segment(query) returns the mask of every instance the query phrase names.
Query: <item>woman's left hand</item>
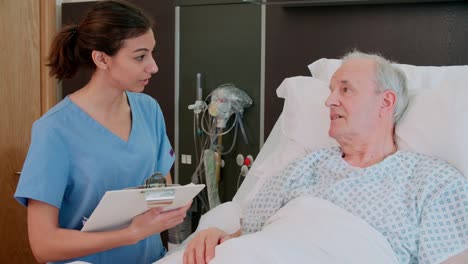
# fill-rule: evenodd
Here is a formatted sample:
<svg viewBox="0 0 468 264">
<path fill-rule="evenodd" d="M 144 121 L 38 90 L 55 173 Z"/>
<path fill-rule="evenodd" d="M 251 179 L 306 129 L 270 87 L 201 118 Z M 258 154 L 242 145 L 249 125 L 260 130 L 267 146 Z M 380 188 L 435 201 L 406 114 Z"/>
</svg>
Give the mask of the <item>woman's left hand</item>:
<svg viewBox="0 0 468 264">
<path fill-rule="evenodd" d="M 128 228 L 135 236 L 135 243 L 149 236 L 163 231 L 182 223 L 186 215 L 187 210 L 191 207 L 191 201 L 190 203 L 180 208 L 166 212 L 162 212 L 163 208 L 153 208 L 140 215 L 136 216 Z"/>
</svg>

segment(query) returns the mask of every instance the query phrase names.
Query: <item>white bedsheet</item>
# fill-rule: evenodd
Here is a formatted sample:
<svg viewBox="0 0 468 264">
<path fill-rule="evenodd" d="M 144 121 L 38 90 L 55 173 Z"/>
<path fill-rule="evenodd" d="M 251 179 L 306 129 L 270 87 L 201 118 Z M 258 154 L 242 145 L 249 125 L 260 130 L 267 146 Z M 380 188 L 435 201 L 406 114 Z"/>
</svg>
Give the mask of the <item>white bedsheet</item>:
<svg viewBox="0 0 468 264">
<path fill-rule="evenodd" d="M 320 263 L 324 264 L 339 263 L 398 263 L 390 246 L 384 237 L 364 221 L 329 202 L 322 199 L 310 197 L 302 197 L 291 201 L 281 209 L 267 221 L 262 231 L 226 241 L 216 248 L 215 258 L 210 262 L 211 264 L 250 263 L 270 264 L 275 263 Z M 183 249 L 171 254 L 155 263 L 162 264 L 177 264 L 182 263 Z"/>
</svg>

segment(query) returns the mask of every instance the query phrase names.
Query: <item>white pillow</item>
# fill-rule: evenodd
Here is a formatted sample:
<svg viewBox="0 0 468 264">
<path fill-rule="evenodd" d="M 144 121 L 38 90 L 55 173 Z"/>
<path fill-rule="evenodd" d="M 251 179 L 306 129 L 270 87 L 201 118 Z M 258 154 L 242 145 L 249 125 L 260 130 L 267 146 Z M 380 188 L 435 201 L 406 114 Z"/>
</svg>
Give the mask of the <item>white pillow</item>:
<svg viewBox="0 0 468 264">
<path fill-rule="evenodd" d="M 468 178 L 468 132 L 468 86 L 465 81 L 468 74 L 468 66 L 444 66 L 440 67 L 430 66 L 417 66 L 401 64 L 394 64 L 405 73 L 408 80 L 408 87 L 411 97 L 409 107 L 396 128 L 397 144 L 400 149 L 409 150 L 440 158 L 452 164 Z M 331 59 L 319 59 L 308 66 L 313 76 L 325 82 L 329 82 L 333 74 L 341 64 L 341 60 Z"/>
<path fill-rule="evenodd" d="M 302 145 L 307 153 L 314 151 L 320 148 L 328 147 L 337 145 L 336 141 L 328 136 L 328 132 L 330 123 L 329 110 L 325 105 L 325 101 L 329 95 L 328 84 L 313 77 L 298 76 L 285 79 L 277 89 L 277 94 L 279 98 L 284 98 L 285 100 L 283 111 L 284 116 L 282 128 L 285 135 L 290 139 Z"/>
<path fill-rule="evenodd" d="M 446 86 L 446 87 L 418 93 L 412 100 L 405 114 L 400 121 L 396 128 L 397 142 L 400 149 L 416 151 L 424 154 L 442 159 L 452 164 L 468 178 L 468 87 Z"/>
<path fill-rule="evenodd" d="M 283 113 L 281 114 L 268 138 L 257 157 L 242 184 L 233 199 L 234 202 L 240 205 L 242 215 L 245 212 L 250 200 L 257 192 L 267 178 L 278 174 L 292 161 L 306 155 L 307 153 L 306 149 L 301 145 L 284 134 L 282 126 Z"/>
<path fill-rule="evenodd" d="M 341 60 L 335 59 L 331 59 L 321 58 L 308 65 L 308 67 L 313 77 L 318 79 L 326 83 L 330 83 L 331 78 L 332 76 L 335 72 L 341 65 Z"/>
<path fill-rule="evenodd" d="M 468 73 L 468 66 L 417 66 L 405 64 L 393 64 L 404 72 L 408 81 L 408 88 L 411 95 L 417 94 L 422 90 L 443 89 L 448 86 L 462 87 L 466 87 L 465 80 Z M 341 66 L 341 60 L 335 59 L 329 59 L 323 58 L 311 63 L 308 67 L 312 75 L 312 76 L 328 84 L 333 74 Z"/>
<path fill-rule="evenodd" d="M 339 145 L 333 139 L 328 136 L 329 122 L 329 112 L 324 103 L 329 93 L 328 85 L 317 78 L 299 76 L 285 79 L 277 89 L 277 96 L 285 99 L 283 110 L 274 127 L 256 159 L 246 178 L 233 199 L 234 202 L 238 203 L 244 212 L 249 201 L 257 192 L 266 178 L 279 174 L 292 161 L 320 148 Z"/>
</svg>

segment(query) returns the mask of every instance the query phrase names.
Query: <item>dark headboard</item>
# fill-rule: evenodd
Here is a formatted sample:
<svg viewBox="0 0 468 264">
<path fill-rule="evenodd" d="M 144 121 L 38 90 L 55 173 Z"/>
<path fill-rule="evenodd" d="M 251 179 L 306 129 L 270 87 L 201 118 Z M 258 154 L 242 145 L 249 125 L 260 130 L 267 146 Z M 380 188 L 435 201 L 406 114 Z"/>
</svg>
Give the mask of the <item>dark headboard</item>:
<svg viewBox="0 0 468 264">
<path fill-rule="evenodd" d="M 338 58 L 354 48 L 366 52 L 379 53 L 387 58 L 401 63 L 417 65 L 468 65 L 468 3 L 463 1 L 444 1 L 417 3 L 382 3 L 378 0 L 373 4 L 369 0 L 357 1 L 347 4 L 343 1 L 312 1 L 282 1 L 282 3 L 266 5 L 266 45 L 265 114 L 265 138 L 267 137 L 282 110 L 283 100 L 276 98 L 276 89 L 284 78 L 300 75 L 310 76 L 307 65 L 320 58 Z"/>
</svg>

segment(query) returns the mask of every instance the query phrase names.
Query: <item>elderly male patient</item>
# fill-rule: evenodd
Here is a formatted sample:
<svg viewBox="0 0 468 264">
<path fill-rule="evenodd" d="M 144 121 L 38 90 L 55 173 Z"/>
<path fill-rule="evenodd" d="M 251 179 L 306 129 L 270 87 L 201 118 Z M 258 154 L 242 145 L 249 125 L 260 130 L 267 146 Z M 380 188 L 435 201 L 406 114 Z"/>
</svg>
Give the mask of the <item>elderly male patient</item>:
<svg viewBox="0 0 468 264">
<path fill-rule="evenodd" d="M 292 199 L 302 196 L 313 196 L 327 200 L 364 220 L 383 235 L 387 239 L 400 263 L 468 263 L 468 182 L 460 172 L 446 162 L 420 154 L 398 150 L 394 138 L 395 126 L 407 107 L 408 101 L 405 74 L 381 56 L 354 51 L 344 57 L 342 65 L 333 75 L 330 84 L 330 94 L 325 103 L 330 110 L 330 120 L 329 135 L 339 143 L 339 147 L 318 150 L 291 164 L 279 175 L 269 178 L 253 199 L 243 218 L 242 229 L 233 234 L 227 234 L 221 230 L 212 228 L 200 232 L 189 244 L 184 254 L 184 263 L 207 263 L 214 257 L 214 248 L 228 239 L 244 234 L 260 231 L 267 219 Z"/>
</svg>

